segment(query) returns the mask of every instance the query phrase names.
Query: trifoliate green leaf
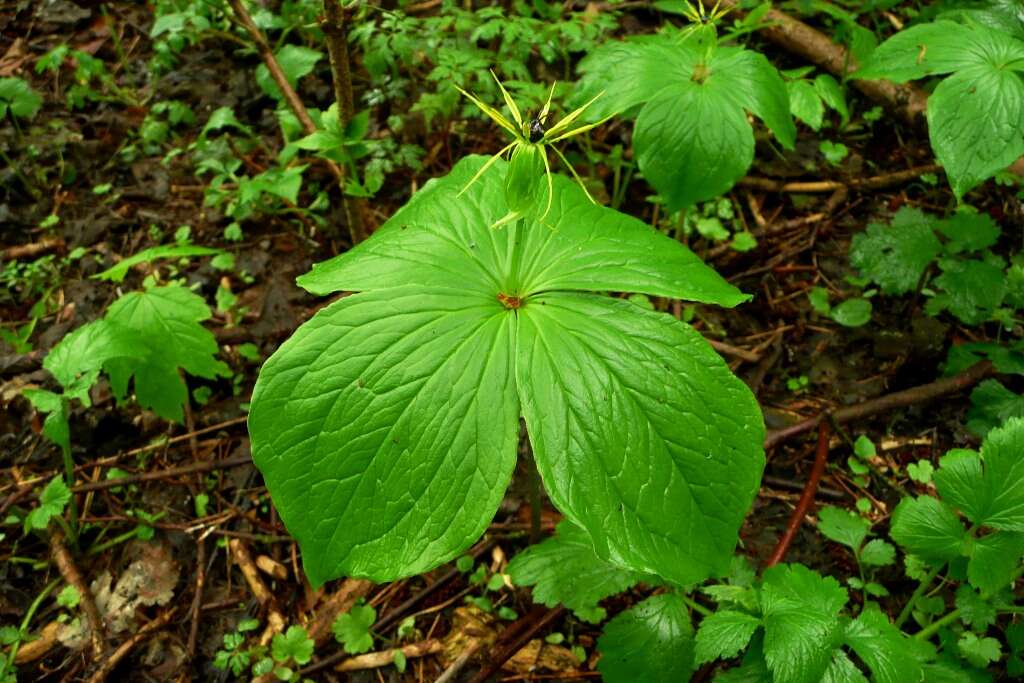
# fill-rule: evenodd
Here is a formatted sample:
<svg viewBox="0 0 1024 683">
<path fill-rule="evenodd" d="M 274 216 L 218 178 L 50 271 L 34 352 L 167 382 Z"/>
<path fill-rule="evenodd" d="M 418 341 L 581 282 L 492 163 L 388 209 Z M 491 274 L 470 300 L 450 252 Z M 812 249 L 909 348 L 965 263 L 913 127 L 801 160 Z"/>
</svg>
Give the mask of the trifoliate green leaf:
<svg viewBox="0 0 1024 683">
<path fill-rule="evenodd" d="M 880 683 L 903 683 L 907 681 L 922 681 L 921 665 L 913 655 L 909 639 L 889 621 L 888 617 L 882 613 L 877 604 L 869 602 L 858 617 L 847 624 L 843 640 L 871 670 L 874 680 Z"/>
<path fill-rule="evenodd" d="M 1012 418 L 1019 417 L 1024 417 L 1024 397 L 1011 391 L 996 379 L 989 379 L 978 385 L 972 392 L 970 398 L 970 406 L 967 416 L 967 426 L 969 430 L 980 437 L 984 437 L 992 430 Z"/>
<path fill-rule="evenodd" d="M 32 89 L 26 81 L 20 78 L 9 77 L 0 79 L 0 119 L 4 118 L 9 111 L 12 116 L 19 118 L 30 119 L 35 116 L 42 104 L 42 97 Z"/>
<path fill-rule="evenodd" d="M 833 506 L 825 506 L 819 512 L 819 519 L 818 530 L 827 538 L 851 548 L 854 552 L 858 551 L 868 535 L 870 528 L 870 522 L 856 514 L 844 509 Z"/>
<path fill-rule="evenodd" d="M 892 545 L 881 539 L 874 539 L 865 544 L 861 549 L 859 553 L 859 560 L 863 565 L 880 567 L 894 564 L 895 560 L 895 549 Z"/>
<path fill-rule="evenodd" d="M 761 608 L 765 630 L 764 643 L 765 659 L 776 680 L 794 683 L 818 683 L 830 665 L 833 649 L 842 635 L 840 612 L 847 600 L 847 593 L 834 578 L 821 576 L 804 566 L 780 564 L 764 571 L 761 595 Z"/>
<path fill-rule="evenodd" d="M 981 213 L 961 212 L 938 224 L 939 231 L 949 240 L 945 246 L 947 252 L 953 254 L 964 252 L 981 251 L 994 245 L 1001 234 L 1001 230 L 997 223 L 987 214 Z"/>
<path fill-rule="evenodd" d="M 38 506 L 29 512 L 25 519 L 24 527 L 26 532 L 30 530 L 45 530 L 52 518 L 62 515 L 66 506 L 71 500 L 72 493 L 60 476 L 52 479 L 41 492 Z"/>
<path fill-rule="evenodd" d="M 958 509 L 976 525 L 1010 531 L 1024 531 L 1024 458 L 1019 457 L 1024 450 L 1024 418 L 1014 418 L 1001 427 L 990 432 L 983 443 L 980 458 L 974 451 L 964 450 L 951 451 L 940 462 L 940 467 L 934 476 L 935 484 L 944 501 Z"/>
<path fill-rule="evenodd" d="M 664 199 L 670 212 L 725 193 L 746 171 L 753 159 L 754 137 L 745 112 L 752 113 L 766 123 L 784 147 L 792 148 L 795 137 L 786 88 L 781 76 L 762 54 L 725 46 L 715 49 L 706 63 L 700 64 L 704 50 L 695 40 L 664 34 L 608 43 L 592 52 L 581 64 L 580 98 L 604 92 L 587 113 L 595 119 L 644 105 L 638 113 L 633 143 L 641 173 Z"/>
<path fill-rule="evenodd" d="M 729 610 L 718 610 L 702 620 L 696 636 L 695 663 L 699 665 L 719 659 L 729 659 L 734 657 L 746 647 L 754 633 L 761 625 L 760 619 L 745 613 Z"/>
<path fill-rule="evenodd" d="M 977 538 L 972 546 L 967 572 L 970 584 L 987 595 L 993 595 L 1010 585 L 1016 577 L 1016 572 L 1024 555 L 1024 533 L 1000 531 Z"/>
<path fill-rule="evenodd" d="M 1006 286 L 1003 269 L 994 263 L 980 260 L 942 259 L 939 264 L 943 272 L 932 281 L 941 292 L 928 301 L 925 309 L 928 314 L 934 316 L 946 310 L 963 322 L 969 325 L 977 325 L 990 320 L 1005 296 Z"/>
<path fill-rule="evenodd" d="M 598 642 L 598 648 L 603 655 L 597 666 L 606 683 L 634 683 L 639 680 L 648 683 L 675 683 L 688 680 L 693 671 L 693 632 L 689 614 L 683 601 L 678 595 L 664 594 L 650 598 L 620 614 L 607 624 Z"/>
<path fill-rule="evenodd" d="M 376 611 L 372 606 L 359 604 L 352 607 L 349 611 L 338 616 L 332 626 L 332 630 L 338 642 L 344 645 L 344 650 L 350 654 L 358 654 L 366 652 L 373 648 L 373 637 L 371 629 L 376 620 Z"/>
<path fill-rule="evenodd" d="M 585 531 L 564 520 L 559 526 L 556 536 L 529 548 L 514 557 L 506 570 L 516 585 L 533 586 L 533 598 L 535 602 L 551 607 L 562 604 L 584 618 L 603 615 L 603 610 L 598 612 L 598 603 L 601 599 L 626 590 L 642 579 L 641 575 L 598 558 Z"/>
<path fill-rule="evenodd" d="M 963 622 L 976 632 L 983 633 L 995 622 L 997 615 L 995 607 L 979 593 L 970 586 L 963 585 L 956 590 L 955 605 L 960 611 L 960 617 Z"/>
<path fill-rule="evenodd" d="M 968 631 L 961 635 L 957 643 L 960 654 L 971 664 L 984 669 L 1001 658 L 1001 645 L 997 639 L 990 637 L 980 637 L 976 634 Z"/>
<path fill-rule="evenodd" d="M 892 538 L 908 552 L 932 562 L 945 562 L 960 556 L 965 536 L 965 529 L 956 514 L 946 505 L 929 495 L 916 498 L 904 497 L 893 514 L 890 530 Z"/>
<path fill-rule="evenodd" d="M 308 637 L 306 630 L 300 626 L 293 625 L 289 627 L 284 634 L 279 633 L 274 635 L 271 645 L 271 654 L 276 662 L 283 663 L 290 660 L 299 665 L 305 665 L 311 660 L 314 649 L 314 641 Z"/>
<path fill-rule="evenodd" d="M 907 474 L 909 478 L 918 483 L 925 484 L 931 483 L 934 471 L 934 467 L 929 461 L 923 460 L 915 463 L 911 463 L 907 465 Z"/>
<path fill-rule="evenodd" d="M 214 357 L 219 348 L 212 333 L 199 323 L 210 317 L 209 307 L 201 297 L 180 286 L 171 285 L 123 295 L 109 307 L 104 319 L 133 330 L 142 338 L 149 355 L 142 362 L 114 358 L 105 364 L 115 393 L 124 397 L 130 379 L 134 376 L 134 390 L 139 403 L 167 419 L 179 421 L 183 418 L 183 405 L 188 398 L 181 371 L 208 379 L 229 373 L 227 366 Z"/>
<path fill-rule="evenodd" d="M 318 61 L 323 58 L 323 53 L 303 46 L 286 44 L 274 54 L 289 84 L 295 86 L 299 79 L 312 72 Z M 256 68 L 255 79 L 261 90 L 269 96 L 279 100 L 284 97 L 271 76 L 269 71 L 263 63 Z"/>
<path fill-rule="evenodd" d="M 849 257 L 851 264 L 880 286 L 883 292 L 890 294 L 904 294 L 912 291 L 916 288 L 925 269 L 941 251 L 941 245 L 933 232 L 933 220 L 917 209 L 903 207 L 894 215 L 889 226 L 872 222 L 864 233 L 853 236 Z"/>
</svg>

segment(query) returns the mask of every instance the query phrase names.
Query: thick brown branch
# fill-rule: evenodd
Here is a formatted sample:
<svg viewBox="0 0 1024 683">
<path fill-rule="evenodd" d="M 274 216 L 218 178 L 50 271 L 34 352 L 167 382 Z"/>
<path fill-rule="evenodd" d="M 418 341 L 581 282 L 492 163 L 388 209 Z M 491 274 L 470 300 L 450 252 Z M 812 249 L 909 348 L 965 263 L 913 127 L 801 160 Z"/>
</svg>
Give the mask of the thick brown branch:
<svg viewBox="0 0 1024 683">
<path fill-rule="evenodd" d="M 88 679 L 88 683 L 101 683 L 107 679 L 121 661 L 140 643 L 147 639 L 158 630 L 164 627 L 175 613 L 176 608 L 171 608 L 153 620 L 145 624 L 133 635 L 119 646 Z"/>
<path fill-rule="evenodd" d="M 959 391 L 972 386 L 993 373 L 994 369 L 990 361 L 981 361 L 955 376 L 941 379 L 931 383 L 915 387 L 833 411 L 832 416 L 836 423 L 840 424 L 886 412 L 896 409 L 932 400 L 941 396 Z M 765 439 L 765 448 L 769 449 L 789 438 L 811 430 L 821 422 L 823 416 L 819 415 L 802 421 L 788 427 L 768 432 Z"/>
<path fill-rule="evenodd" d="M 488 664 L 472 679 L 470 683 L 485 683 L 489 677 L 501 669 L 501 667 L 540 631 L 565 614 L 565 608 L 558 606 L 547 611 L 538 618 L 531 613 L 509 626 L 502 638 L 505 642 L 498 648 L 490 658 Z"/>
</svg>

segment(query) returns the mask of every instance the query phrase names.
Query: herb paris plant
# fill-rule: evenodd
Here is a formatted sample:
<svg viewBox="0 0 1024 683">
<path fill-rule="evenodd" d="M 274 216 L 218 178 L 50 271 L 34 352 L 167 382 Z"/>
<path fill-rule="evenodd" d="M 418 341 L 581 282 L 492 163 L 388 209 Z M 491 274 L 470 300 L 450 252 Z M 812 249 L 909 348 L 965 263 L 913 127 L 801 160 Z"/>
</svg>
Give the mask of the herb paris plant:
<svg viewBox="0 0 1024 683">
<path fill-rule="evenodd" d="M 254 456 L 283 520 L 302 548 L 306 573 L 315 585 L 342 575 L 385 581 L 425 571 L 453 558 L 482 534 L 496 511 L 515 466 L 520 415 L 524 416 L 543 481 L 555 505 L 585 532 L 599 557 L 676 582 L 691 583 L 725 571 L 744 515 L 758 487 L 763 463 L 761 413 L 752 395 L 696 331 L 671 317 L 593 292 L 633 292 L 733 306 L 746 299 L 683 246 L 630 217 L 596 205 L 568 178 L 553 177 L 551 208 L 543 224 L 525 217 L 501 231 L 489 227 L 508 212 L 503 179 L 508 166 L 502 161 L 458 196 L 487 160 L 469 156 L 443 178 L 431 181 L 369 240 L 298 279 L 312 294 L 359 291 L 326 307 L 296 332 L 263 367 L 254 391 L 249 425 Z"/>
</svg>

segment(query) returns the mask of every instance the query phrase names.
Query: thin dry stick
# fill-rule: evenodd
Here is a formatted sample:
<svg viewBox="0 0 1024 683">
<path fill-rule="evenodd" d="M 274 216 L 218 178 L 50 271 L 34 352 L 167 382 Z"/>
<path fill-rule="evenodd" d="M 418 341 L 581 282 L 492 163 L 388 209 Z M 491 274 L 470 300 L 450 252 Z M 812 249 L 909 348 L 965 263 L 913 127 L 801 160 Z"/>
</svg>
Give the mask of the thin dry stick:
<svg viewBox="0 0 1024 683">
<path fill-rule="evenodd" d="M 994 372 L 993 364 L 988 361 L 981 361 L 953 377 L 945 378 L 926 384 L 839 409 L 831 414 L 836 423 L 840 424 L 930 400 L 971 387 Z M 789 438 L 811 430 L 822 421 L 823 415 L 818 415 L 787 427 L 768 432 L 765 439 L 764 448 L 769 449 Z"/>
<path fill-rule="evenodd" d="M 74 493 L 82 493 L 149 481 L 166 479 L 188 474 L 200 473 L 244 465 L 252 462 L 250 455 L 246 454 L 218 460 L 202 461 L 183 466 L 154 471 L 112 479 L 85 483 L 71 488 Z"/>
<path fill-rule="evenodd" d="M 829 439 L 830 433 L 827 421 L 823 420 L 818 423 L 818 441 L 815 459 L 808 480 L 794 509 L 784 532 L 766 563 L 766 567 L 772 567 L 779 563 L 784 557 L 813 502 L 821 478 L 825 470 L 829 448 Z"/>
<path fill-rule="evenodd" d="M 103 683 L 123 659 L 140 643 L 148 638 L 156 631 L 166 625 L 174 614 L 176 608 L 172 607 L 155 619 L 142 626 L 140 630 L 119 646 L 111 655 L 92 675 L 88 680 L 88 683 Z"/>
<path fill-rule="evenodd" d="M 333 670 L 340 672 L 355 671 L 383 667 L 393 663 L 396 652 L 400 651 L 408 659 L 419 658 L 440 652 L 443 648 L 442 640 L 434 639 L 430 639 L 414 643 L 397 648 L 351 657 L 340 662 Z"/>
<path fill-rule="evenodd" d="M 191 607 L 191 614 L 189 636 L 187 646 L 187 652 L 190 660 L 195 657 L 198 637 L 199 620 L 205 583 L 206 557 L 206 534 L 202 534 L 197 540 L 196 569 L 196 579 L 193 600 Z"/>
<path fill-rule="evenodd" d="M 876 190 L 894 186 L 917 178 L 928 173 L 934 173 L 942 170 L 941 166 L 934 164 L 929 164 L 894 172 L 882 174 L 864 179 L 852 179 L 848 182 L 834 181 L 805 181 L 785 182 L 767 178 L 749 176 L 741 179 L 738 184 L 745 186 L 773 192 L 802 193 L 824 193 L 848 188 L 864 190 Z"/>
<path fill-rule="evenodd" d="M 82 576 L 64 542 L 64 535 L 61 530 L 55 529 L 50 533 L 49 542 L 51 555 L 60 573 L 67 583 L 76 589 L 80 597 L 80 604 L 89 622 L 90 641 L 93 655 L 97 660 L 103 655 L 105 648 L 105 623 L 97 607 L 91 591 Z"/>
<path fill-rule="evenodd" d="M 0 260 L 4 261 L 11 260 L 34 257 L 55 250 L 63 249 L 65 245 L 65 241 L 60 238 L 44 238 L 38 242 L 8 247 L 0 251 Z"/>
<path fill-rule="evenodd" d="M 500 670 L 502 666 L 539 632 L 565 614 L 565 608 L 560 606 L 549 610 L 536 620 L 525 624 L 516 623 L 509 627 L 509 630 L 514 630 L 514 637 L 503 645 L 490 659 L 489 663 L 472 679 L 470 683 L 485 683 L 490 676 Z M 523 619 L 530 619 L 529 616 Z"/>
<path fill-rule="evenodd" d="M 269 43 L 240 0 L 228 0 L 239 21 L 249 34 L 255 43 L 262 59 L 275 83 L 281 91 L 286 101 L 298 119 L 307 135 L 316 132 L 317 128 L 301 100 L 287 79 L 277 60 Z M 343 190 L 345 173 L 338 164 L 328 160 L 327 165 L 336 178 L 339 185 Z M 349 212 L 343 192 L 341 198 L 347 216 Z M 353 233 L 352 238 L 354 243 L 356 238 Z M 350 230 L 355 227 L 350 223 Z"/>
</svg>

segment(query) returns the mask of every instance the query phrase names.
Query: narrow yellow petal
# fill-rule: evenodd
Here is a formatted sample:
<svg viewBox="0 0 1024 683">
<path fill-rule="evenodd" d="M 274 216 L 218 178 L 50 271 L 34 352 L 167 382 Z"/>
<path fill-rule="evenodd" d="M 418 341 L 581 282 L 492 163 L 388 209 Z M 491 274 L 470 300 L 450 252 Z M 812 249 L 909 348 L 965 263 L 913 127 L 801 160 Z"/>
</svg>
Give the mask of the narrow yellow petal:
<svg viewBox="0 0 1024 683">
<path fill-rule="evenodd" d="M 593 204 L 597 204 L 596 200 L 591 196 L 583 181 L 574 168 L 557 148 L 551 147 L 571 173 L 587 197 Z"/>
<path fill-rule="evenodd" d="M 553 144 L 579 134 L 590 130 L 601 125 L 611 119 L 615 115 L 612 114 L 593 123 L 584 125 L 562 134 L 553 139 L 546 141 L 546 144 Z"/>
<path fill-rule="evenodd" d="M 494 155 L 484 164 L 456 196 L 456 197 L 460 197 L 499 159 L 500 159 L 505 152 L 518 143 L 518 141 L 514 141 Z"/>
<path fill-rule="evenodd" d="M 549 113 L 553 95 L 557 82 L 557 81 L 553 83 L 546 102 L 541 111 L 538 118 L 542 124 L 544 124 Z"/>
<path fill-rule="evenodd" d="M 521 133 L 499 112 L 463 89 L 456 85 L 455 88 L 474 103 L 477 107 L 491 118 L 496 123 L 517 138 L 521 138 Z"/>
<path fill-rule="evenodd" d="M 556 124 L 546 131 L 545 138 L 545 142 L 550 142 L 560 132 L 564 130 L 590 106 L 594 102 L 606 92 L 602 91 L 582 106 L 566 116 Z"/>
<path fill-rule="evenodd" d="M 545 147 L 541 147 L 541 153 L 545 169 L 548 188 L 548 194 L 547 203 L 544 211 L 539 220 L 543 221 L 543 220 L 548 214 L 551 208 L 553 199 L 553 183 L 552 174 Z"/>
<path fill-rule="evenodd" d="M 520 130 L 522 130 L 523 124 L 523 120 L 520 111 L 512 98 L 496 75 L 493 70 L 489 70 L 492 76 L 499 88 L 506 104 L 510 110 L 514 119 Z"/>
</svg>

